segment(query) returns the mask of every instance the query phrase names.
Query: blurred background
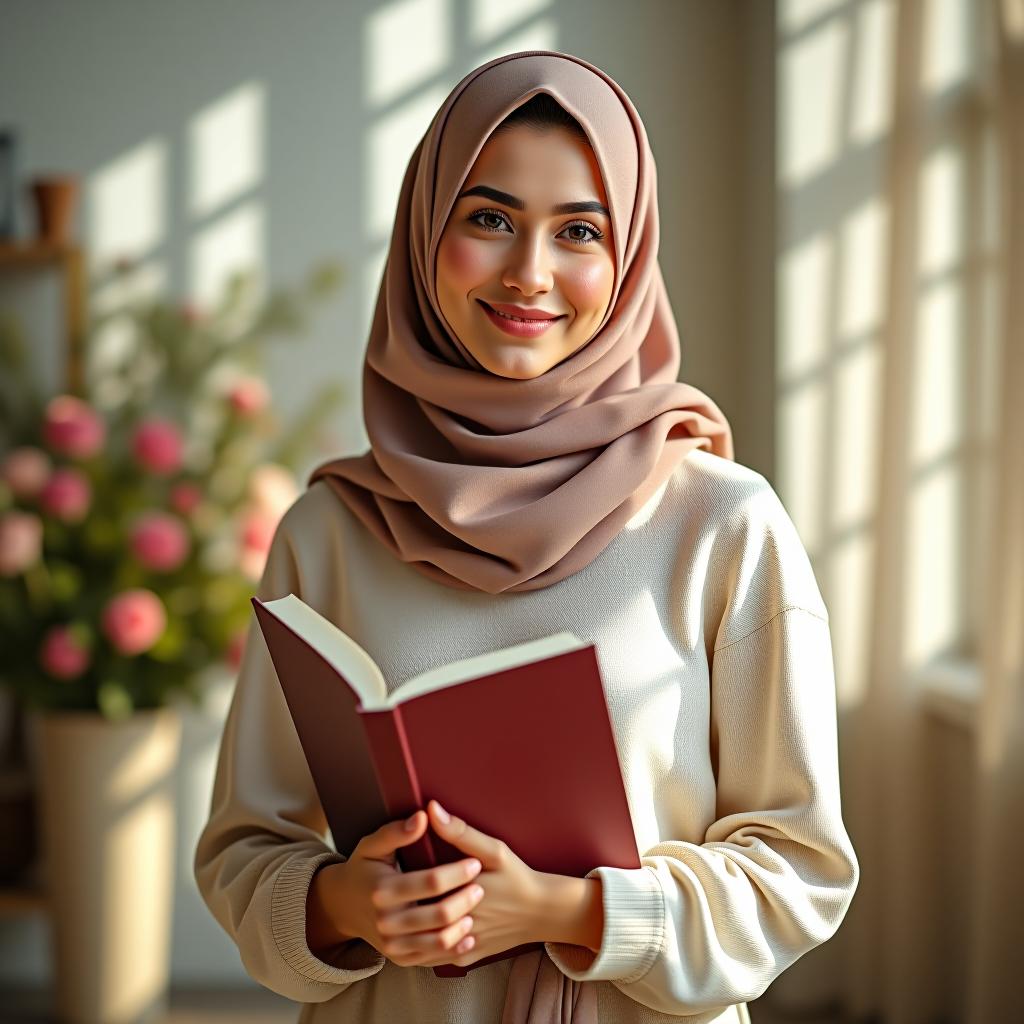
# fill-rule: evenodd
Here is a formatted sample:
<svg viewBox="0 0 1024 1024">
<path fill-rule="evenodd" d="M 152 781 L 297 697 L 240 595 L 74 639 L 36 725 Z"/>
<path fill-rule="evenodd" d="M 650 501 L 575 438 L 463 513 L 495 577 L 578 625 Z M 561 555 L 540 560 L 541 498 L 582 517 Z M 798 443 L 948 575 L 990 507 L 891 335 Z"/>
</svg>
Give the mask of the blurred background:
<svg viewBox="0 0 1024 1024">
<path fill-rule="evenodd" d="M 366 450 L 359 385 L 364 347 L 406 162 L 445 96 L 466 73 L 498 54 L 542 47 L 579 54 L 617 79 L 642 113 L 657 161 L 663 270 L 682 338 L 682 378 L 713 396 L 733 424 L 737 458 L 770 479 L 800 530 L 830 611 L 835 657 L 844 817 L 862 865 L 861 887 L 837 936 L 791 965 L 750 1009 L 756 1024 L 787 1021 L 905 1023 L 1014 1020 L 1024 888 L 1017 864 L 1024 824 L 1024 0 L 488 0 L 294 1 L 1 0 L 0 22 L 0 642 L 0 1020 L 294 1020 L 297 1009 L 254 985 L 193 886 L 191 855 L 208 810 L 215 758 L 253 593 L 275 525 L 319 460 Z"/>
</svg>

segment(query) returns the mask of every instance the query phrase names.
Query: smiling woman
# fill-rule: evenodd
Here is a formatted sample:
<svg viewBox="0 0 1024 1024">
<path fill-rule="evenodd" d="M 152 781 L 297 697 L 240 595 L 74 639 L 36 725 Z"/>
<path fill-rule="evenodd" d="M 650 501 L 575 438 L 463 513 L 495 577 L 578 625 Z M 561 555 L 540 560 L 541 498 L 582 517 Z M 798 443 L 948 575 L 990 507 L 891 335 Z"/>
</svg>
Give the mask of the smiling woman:
<svg viewBox="0 0 1024 1024">
<path fill-rule="evenodd" d="M 439 305 L 448 326 L 486 370 L 511 379 L 537 378 L 585 345 L 595 335 L 608 309 L 614 287 L 615 263 L 608 200 L 597 159 L 582 127 L 550 96 L 541 92 L 511 114 L 491 134 L 475 162 L 447 222 L 438 247 L 435 279 Z M 483 206 L 481 199 L 489 199 L 497 206 Z"/>
<path fill-rule="evenodd" d="M 326 820 L 270 658 L 256 631 L 242 665 L 223 741 L 211 816 L 196 850 L 196 881 L 256 980 L 305 1004 L 303 1024 L 444 1020 L 456 1024 L 664 1024 L 750 1024 L 745 1006 L 792 962 L 836 931 L 856 886 L 859 868 L 840 816 L 834 693 L 827 612 L 794 526 L 767 480 L 734 461 L 729 421 L 707 395 L 679 379 L 680 340 L 657 258 L 659 223 L 654 159 L 639 112 L 617 82 L 582 58 L 553 51 L 526 51 L 497 58 L 469 74 L 444 102 L 409 158 L 364 363 L 362 399 L 370 450 L 322 463 L 277 531 L 257 597 L 265 601 L 291 592 L 336 624 L 380 665 L 389 689 L 427 669 L 567 630 L 596 650 L 641 866 L 613 854 L 583 875 L 547 872 L 461 814 L 458 772 L 480 774 L 456 729 L 436 736 L 450 750 L 451 791 L 434 793 L 429 779 L 386 821 L 383 809 L 355 848 L 336 850 L 326 840 Z M 429 830 L 465 855 L 428 870 L 398 871 L 396 853 Z M 596 842 L 605 826 L 603 812 L 565 806 Z M 503 724 L 481 704 L 478 726 L 487 736 Z M 445 963 L 467 968 L 462 979 L 434 974 Z M 377 789 L 369 775 L 344 784 Z M 542 721 L 548 702 L 529 708 Z"/>
</svg>

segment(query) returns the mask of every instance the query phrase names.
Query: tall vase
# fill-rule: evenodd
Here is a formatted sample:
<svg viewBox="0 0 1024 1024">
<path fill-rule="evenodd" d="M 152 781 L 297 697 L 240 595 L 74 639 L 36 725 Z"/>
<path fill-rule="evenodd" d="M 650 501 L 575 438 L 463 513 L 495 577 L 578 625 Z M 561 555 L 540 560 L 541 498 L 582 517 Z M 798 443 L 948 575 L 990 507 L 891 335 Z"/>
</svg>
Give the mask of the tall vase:
<svg viewBox="0 0 1024 1024">
<path fill-rule="evenodd" d="M 158 1018 L 166 1012 L 169 987 L 176 837 L 175 778 L 181 739 L 181 717 L 176 708 L 137 711 L 121 722 L 110 722 L 97 712 L 34 712 L 29 725 L 38 785 L 44 879 L 50 901 L 56 1013 L 62 1024 L 124 1024 Z"/>
</svg>

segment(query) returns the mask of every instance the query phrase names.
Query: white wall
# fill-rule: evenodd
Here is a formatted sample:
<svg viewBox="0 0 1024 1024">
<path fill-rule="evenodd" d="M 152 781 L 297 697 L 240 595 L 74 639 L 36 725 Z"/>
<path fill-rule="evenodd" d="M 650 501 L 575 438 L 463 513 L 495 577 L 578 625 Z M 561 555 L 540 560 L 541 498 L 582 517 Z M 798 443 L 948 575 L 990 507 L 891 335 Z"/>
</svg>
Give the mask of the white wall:
<svg viewBox="0 0 1024 1024">
<path fill-rule="evenodd" d="M 757 6 L 719 0 L 526 3 L 413 0 L 392 3 L 248 0 L 245 4 L 186 0 L 170 3 L 5 0 L 0 41 L 0 121 L 22 127 L 21 174 L 55 170 L 79 173 L 86 188 L 78 233 L 90 250 L 94 304 L 103 302 L 103 282 L 113 256 L 133 251 L 173 294 L 204 297 L 237 255 L 254 257 L 271 283 L 289 284 L 322 255 L 339 255 L 351 272 L 343 294 L 324 311 L 310 337 L 276 356 L 270 373 L 274 396 L 286 416 L 299 409 L 314 383 L 331 375 L 348 381 L 352 402 L 336 423 L 339 455 L 364 450 L 358 372 L 398 190 L 407 159 L 440 102 L 465 73 L 500 52 L 549 47 L 575 53 L 602 67 L 624 87 L 642 113 L 658 163 L 663 268 L 683 342 L 682 378 L 709 393 L 735 423 L 738 458 L 769 474 L 770 403 L 759 409 L 758 389 L 745 384 L 748 365 L 767 365 L 771 318 L 767 280 L 771 219 L 755 215 L 771 173 L 771 21 Z M 201 903 L 191 881 L 191 848 L 206 809 L 223 701 L 186 729 L 173 970 L 176 984 L 244 980 L 236 951 Z M 0 985 L 42 983 L 50 976 L 42 922 L 0 921 Z M 34 310 L 44 354 L 56 344 Z M 32 229 L 26 208 L 21 230 Z"/>
</svg>

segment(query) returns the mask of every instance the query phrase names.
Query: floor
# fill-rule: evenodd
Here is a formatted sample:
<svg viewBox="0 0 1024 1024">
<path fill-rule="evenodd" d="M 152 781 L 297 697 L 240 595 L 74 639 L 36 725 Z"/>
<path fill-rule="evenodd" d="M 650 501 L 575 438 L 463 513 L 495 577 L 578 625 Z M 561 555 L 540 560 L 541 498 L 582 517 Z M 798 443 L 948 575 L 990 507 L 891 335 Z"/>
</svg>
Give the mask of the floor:
<svg viewBox="0 0 1024 1024">
<path fill-rule="evenodd" d="M 264 989 L 253 987 L 244 989 L 178 990 L 171 992 L 169 1012 L 151 1024 L 294 1024 L 298 1014 L 298 1006 Z M 50 994 L 44 991 L 8 992 L 0 991 L 0 1024 L 52 1024 L 54 1019 L 50 1012 Z M 843 1024 L 841 1017 L 780 1015 L 759 1000 L 749 1004 L 753 1024 Z"/>
</svg>

